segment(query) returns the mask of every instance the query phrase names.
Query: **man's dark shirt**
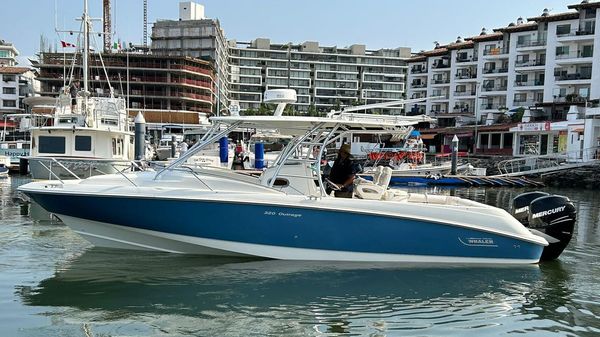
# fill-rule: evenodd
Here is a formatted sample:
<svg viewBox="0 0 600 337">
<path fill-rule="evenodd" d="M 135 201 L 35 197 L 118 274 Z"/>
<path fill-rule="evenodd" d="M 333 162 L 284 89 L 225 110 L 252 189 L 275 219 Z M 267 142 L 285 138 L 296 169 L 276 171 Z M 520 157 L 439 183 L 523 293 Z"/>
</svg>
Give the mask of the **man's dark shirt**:
<svg viewBox="0 0 600 337">
<path fill-rule="evenodd" d="M 353 175 L 354 175 L 360 171 L 360 169 L 348 156 L 345 160 L 338 157 L 335 161 L 331 170 L 329 177 L 330 181 L 336 184 L 343 184 Z M 351 185 L 342 189 L 352 191 L 352 185 Z"/>
</svg>

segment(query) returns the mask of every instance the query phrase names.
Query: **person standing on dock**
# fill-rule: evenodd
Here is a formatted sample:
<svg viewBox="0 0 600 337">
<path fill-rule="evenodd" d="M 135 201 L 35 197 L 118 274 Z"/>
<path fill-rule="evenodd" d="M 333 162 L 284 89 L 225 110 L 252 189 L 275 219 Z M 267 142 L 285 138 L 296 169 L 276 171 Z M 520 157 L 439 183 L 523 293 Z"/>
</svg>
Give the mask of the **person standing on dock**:
<svg viewBox="0 0 600 337">
<path fill-rule="evenodd" d="M 353 184 L 356 174 L 360 172 L 360 166 L 353 161 L 350 151 L 350 144 L 343 144 L 338 151 L 338 155 L 334 163 L 328 178 L 331 186 L 327 187 L 327 194 L 330 194 L 331 190 L 335 190 L 334 195 L 337 197 L 352 198 L 353 190 Z"/>
<path fill-rule="evenodd" d="M 189 145 L 188 146 L 189 140 L 187 139 L 183 141 L 182 141 L 180 145 L 179 144 L 180 155 L 182 155 L 186 152 L 188 151 Z"/>
</svg>

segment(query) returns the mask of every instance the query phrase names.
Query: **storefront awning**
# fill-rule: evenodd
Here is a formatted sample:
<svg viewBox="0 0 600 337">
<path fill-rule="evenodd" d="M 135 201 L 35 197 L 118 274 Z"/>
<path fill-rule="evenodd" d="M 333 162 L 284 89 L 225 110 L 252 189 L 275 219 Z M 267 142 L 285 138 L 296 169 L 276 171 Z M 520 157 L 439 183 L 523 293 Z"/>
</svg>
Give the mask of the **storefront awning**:
<svg viewBox="0 0 600 337">
<path fill-rule="evenodd" d="M 421 133 L 420 138 L 424 140 L 429 140 L 434 139 L 437 134 L 430 133 L 432 134 L 422 134 Z"/>
<path fill-rule="evenodd" d="M 459 138 L 472 137 L 473 137 L 473 133 L 456 133 L 458 134 L 446 134 L 445 137 L 449 138 L 453 138 L 454 136 L 455 135 Z"/>
<path fill-rule="evenodd" d="M 3 127 L 12 128 L 16 127 L 16 124 L 11 122 L 8 122 L 0 121 L 0 128 L 5 128 Z"/>
</svg>

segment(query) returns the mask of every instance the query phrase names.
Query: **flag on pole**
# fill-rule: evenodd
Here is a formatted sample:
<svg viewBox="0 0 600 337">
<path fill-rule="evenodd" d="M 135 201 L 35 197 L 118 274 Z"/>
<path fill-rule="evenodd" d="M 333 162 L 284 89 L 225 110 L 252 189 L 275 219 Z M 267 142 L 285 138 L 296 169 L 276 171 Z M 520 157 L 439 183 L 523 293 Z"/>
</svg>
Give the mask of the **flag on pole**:
<svg viewBox="0 0 600 337">
<path fill-rule="evenodd" d="M 64 41 L 61 40 L 61 43 L 63 48 L 68 47 L 76 47 L 76 45 L 68 42 Z"/>
</svg>

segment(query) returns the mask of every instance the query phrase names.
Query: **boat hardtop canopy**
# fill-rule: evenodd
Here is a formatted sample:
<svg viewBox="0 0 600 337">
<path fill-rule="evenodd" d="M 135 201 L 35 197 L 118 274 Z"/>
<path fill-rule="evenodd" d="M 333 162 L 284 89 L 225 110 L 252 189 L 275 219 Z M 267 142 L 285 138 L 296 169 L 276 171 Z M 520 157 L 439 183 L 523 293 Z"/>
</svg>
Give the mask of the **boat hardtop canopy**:
<svg viewBox="0 0 600 337">
<path fill-rule="evenodd" d="M 307 167 L 304 178 L 320 181 L 318 185 L 322 196 L 326 195 L 322 177 L 320 161 L 328 144 L 331 144 L 354 132 L 378 134 L 400 133 L 407 135 L 413 130 L 412 126 L 426 119 L 420 116 L 407 117 L 402 116 L 377 115 L 354 113 L 345 113 L 341 112 L 322 117 L 274 116 L 235 116 L 211 117 L 213 127 L 191 148 L 180 157 L 155 175 L 156 180 L 166 171 L 173 170 L 185 165 L 188 159 L 203 149 L 236 129 L 243 128 L 252 128 L 266 130 L 276 130 L 281 134 L 294 136 L 282 151 L 269 170 L 269 179 L 264 180 L 267 187 L 272 187 L 284 166 L 289 163 L 301 163 Z"/>
<path fill-rule="evenodd" d="M 230 125 L 235 125 L 239 128 L 271 129 L 276 129 L 280 133 L 295 136 L 301 135 L 317 127 L 324 130 L 342 127 L 347 130 L 386 130 L 391 131 L 412 126 L 422 121 L 422 119 L 402 116 L 372 115 L 362 114 L 339 113 L 339 115 L 328 117 L 311 117 L 289 116 L 234 116 L 212 117 L 210 119 L 213 124 Z"/>
</svg>

